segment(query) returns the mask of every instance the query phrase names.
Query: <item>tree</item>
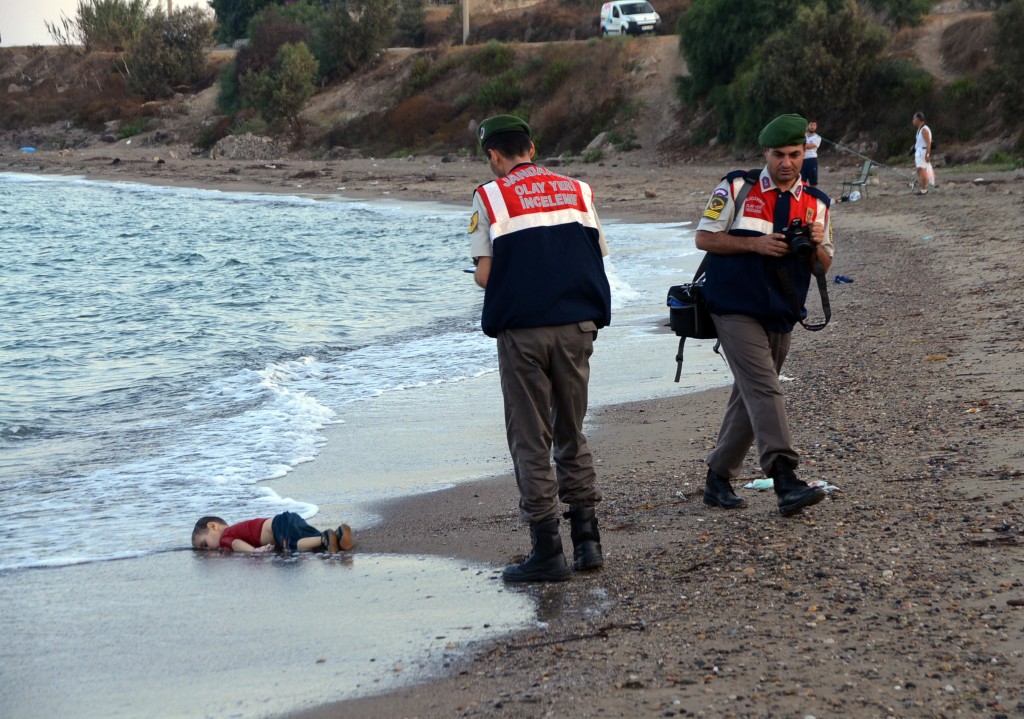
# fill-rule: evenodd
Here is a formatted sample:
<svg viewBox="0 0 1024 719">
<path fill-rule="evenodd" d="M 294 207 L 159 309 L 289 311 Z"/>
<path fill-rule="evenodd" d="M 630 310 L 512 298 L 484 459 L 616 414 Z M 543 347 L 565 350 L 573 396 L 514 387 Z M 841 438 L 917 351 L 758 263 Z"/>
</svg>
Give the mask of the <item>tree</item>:
<svg viewBox="0 0 1024 719">
<path fill-rule="evenodd" d="M 403 44 L 417 47 L 423 46 L 426 36 L 426 14 L 423 0 L 400 0 L 401 8 L 396 23 L 396 28 Z"/>
<path fill-rule="evenodd" d="M 209 5 L 214 11 L 218 23 L 216 35 L 219 41 L 229 43 L 237 39 L 248 37 L 248 27 L 251 20 L 256 15 L 266 6 L 280 4 L 279 0 L 209 0 Z"/>
<path fill-rule="evenodd" d="M 680 22 L 680 37 L 681 51 L 686 59 L 692 80 L 690 91 L 692 100 L 705 96 L 716 86 L 730 84 L 745 61 L 751 57 L 765 37 L 777 29 L 787 27 L 799 7 L 814 4 L 821 0 L 796 0 L 792 3 L 781 3 L 774 0 L 749 0 L 738 7 L 735 0 L 695 0 Z M 794 36 L 794 41 L 800 41 L 800 36 Z"/>
<path fill-rule="evenodd" d="M 866 5 L 878 12 L 897 28 L 908 26 L 917 26 L 921 24 L 923 17 L 929 13 L 934 3 L 934 0 L 866 0 Z"/>
<path fill-rule="evenodd" d="M 272 66 L 262 71 L 248 73 L 242 77 L 243 90 L 252 101 L 254 107 L 268 123 L 286 122 L 295 134 L 297 142 L 302 142 L 301 111 L 308 100 L 314 93 L 318 64 L 305 42 L 282 44 Z"/>
<path fill-rule="evenodd" d="M 206 62 L 205 50 L 212 37 L 213 21 L 210 15 L 198 7 L 178 8 L 168 15 L 159 8 L 144 21 L 141 31 L 129 48 L 124 64 L 130 70 L 129 85 L 133 90 L 142 94 L 148 99 L 169 97 L 177 86 L 193 84 L 203 72 Z"/>
<path fill-rule="evenodd" d="M 714 108 L 719 140 L 751 142 L 766 121 L 781 113 L 800 112 L 823 119 L 855 116 L 859 110 L 858 100 L 888 40 L 887 33 L 863 13 L 855 0 L 800 0 L 789 5 L 766 0 L 747 0 L 741 15 L 731 0 L 696 0 L 680 25 L 681 42 L 693 79 L 680 93 L 690 104 L 704 102 Z"/>
<path fill-rule="evenodd" d="M 1024 81 L 1021 76 L 1021 69 L 1024 65 L 1024 49 L 1020 39 L 1024 33 L 1024 0 L 1011 0 L 1000 7 L 993 16 L 997 29 L 996 52 L 998 63 L 995 69 L 1000 82 L 1003 95 L 1002 103 L 1004 114 L 1009 121 L 1019 123 L 1021 115 L 1024 111 Z M 1019 142 L 1024 146 L 1024 133 L 1019 138 Z"/>
<path fill-rule="evenodd" d="M 737 140 L 752 140 L 767 119 L 782 113 L 797 111 L 818 119 L 856 116 L 861 89 L 869 77 L 888 41 L 886 33 L 864 17 L 855 3 L 851 0 L 839 9 L 831 10 L 822 5 L 800 8 L 791 24 L 769 36 L 757 51 L 756 59 L 729 90 Z M 802 38 L 801 42 L 793 42 L 794 37 Z"/>
<path fill-rule="evenodd" d="M 62 13 L 60 24 L 45 22 L 45 26 L 57 45 L 81 45 L 85 52 L 96 51 L 124 51 L 136 40 L 149 13 L 150 0 L 79 0 L 74 21 Z"/>
<path fill-rule="evenodd" d="M 314 47 L 320 63 L 321 76 L 328 81 L 342 79 L 376 55 L 386 44 L 394 30 L 394 13 L 391 0 L 331 0 L 324 24 L 318 30 Z"/>
</svg>

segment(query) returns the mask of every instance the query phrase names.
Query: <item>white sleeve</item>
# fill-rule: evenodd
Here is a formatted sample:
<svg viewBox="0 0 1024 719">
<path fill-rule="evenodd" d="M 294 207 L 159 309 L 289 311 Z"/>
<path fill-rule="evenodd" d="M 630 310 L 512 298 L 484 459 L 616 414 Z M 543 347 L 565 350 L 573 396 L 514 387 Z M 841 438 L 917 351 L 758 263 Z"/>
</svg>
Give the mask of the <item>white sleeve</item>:
<svg viewBox="0 0 1024 719">
<path fill-rule="evenodd" d="M 470 222 L 469 231 L 471 246 L 471 255 L 474 259 L 493 256 L 492 243 L 489 235 L 490 219 L 485 207 L 478 193 L 474 191 L 473 200 L 473 214 Z"/>
<path fill-rule="evenodd" d="M 697 229 L 710 232 L 725 232 L 729 230 L 735 213 L 735 207 L 732 192 L 731 183 L 727 180 L 723 180 L 714 190 L 700 219 Z"/>
</svg>

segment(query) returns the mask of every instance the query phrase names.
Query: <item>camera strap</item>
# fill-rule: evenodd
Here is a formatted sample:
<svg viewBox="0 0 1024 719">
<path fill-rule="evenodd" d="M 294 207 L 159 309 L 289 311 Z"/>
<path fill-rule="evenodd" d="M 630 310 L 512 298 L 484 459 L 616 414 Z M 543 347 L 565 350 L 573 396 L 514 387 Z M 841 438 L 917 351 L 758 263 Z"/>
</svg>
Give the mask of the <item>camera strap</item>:
<svg viewBox="0 0 1024 719">
<path fill-rule="evenodd" d="M 827 289 L 826 274 L 822 263 L 815 257 L 812 271 L 817 283 L 824 315 L 824 321 L 810 324 L 801 319 L 799 323 L 806 329 L 810 331 L 820 331 L 828 324 L 831 318 L 831 309 Z M 798 316 L 802 310 L 791 280 L 782 263 L 780 262 L 776 264 L 779 282 Z"/>
</svg>

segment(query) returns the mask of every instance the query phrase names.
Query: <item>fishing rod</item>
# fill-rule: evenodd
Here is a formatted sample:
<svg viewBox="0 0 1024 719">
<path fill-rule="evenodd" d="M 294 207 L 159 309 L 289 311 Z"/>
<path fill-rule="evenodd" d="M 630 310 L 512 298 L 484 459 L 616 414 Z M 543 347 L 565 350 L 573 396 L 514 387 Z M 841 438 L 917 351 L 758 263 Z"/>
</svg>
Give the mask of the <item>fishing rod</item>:
<svg viewBox="0 0 1024 719">
<path fill-rule="evenodd" d="M 917 177 L 908 175 L 892 167 L 879 162 L 838 143 L 822 137 L 822 141 L 827 143 L 833 146 L 837 149 L 856 156 L 862 159 L 872 162 L 872 164 L 889 171 L 910 182 L 912 186 L 916 181 Z"/>
</svg>

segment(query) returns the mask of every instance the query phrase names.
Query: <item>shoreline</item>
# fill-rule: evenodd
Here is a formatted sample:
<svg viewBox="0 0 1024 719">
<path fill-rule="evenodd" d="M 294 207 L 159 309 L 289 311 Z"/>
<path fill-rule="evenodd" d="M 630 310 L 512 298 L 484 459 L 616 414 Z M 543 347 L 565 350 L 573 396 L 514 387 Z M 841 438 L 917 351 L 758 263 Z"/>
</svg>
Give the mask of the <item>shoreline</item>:
<svg viewBox="0 0 1024 719">
<path fill-rule="evenodd" d="M 598 508 L 607 563 L 604 570 L 560 585 L 525 588 L 545 625 L 474 649 L 445 678 L 387 694 L 288 713 L 290 717 L 501 716 L 806 716 L 998 716 L 1024 712 L 1024 609 L 1024 572 L 1020 560 L 1022 515 L 1024 343 L 1017 305 L 1024 286 L 1019 266 L 1020 238 L 1011 212 L 1024 194 L 1024 173 L 1002 173 L 997 183 L 979 185 L 949 172 L 936 192 L 913 198 L 903 184 L 885 177 L 859 202 L 835 208 L 836 262 L 832 273 L 851 276 L 855 283 L 829 286 L 835 316 L 827 331 L 795 331 L 784 390 L 804 479 L 825 479 L 842 490 L 835 498 L 788 520 L 778 517 L 772 496 L 747 492 L 751 508 L 733 513 L 702 506 L 703 458 L 713 444 L 729 388 L 593 410 L 590 438 L 606 500 Z M 515 487 L 506 476 L 394 501 L 379 507 L 386 520 L 356 537 L 361 551 L 438 554 L 501 566 L 528 549 L 528 535 L 518 525 Z M 624 217 L 619 209 L 655 222 L 695 221 L 724 166 L 612 166 L 571 165 L 564 170 L 595 185 L 601 218 Z M 454 163 L 419 159 L 332 163 L 332 183 L 377 199 L 421 199 L 461 204 L 486 171 L 479 163 L 445 171 L 442 188 L 424 177 Z M 246 181 L 266 173 L 228 163 L 195 165 L 183 160 L 175 171 L 184 184 L 203 187 L 226 176 Z M 128 176 L 118 164 L 91 177 L 168 183 L 164 175 Z M 279 170 L 254 190 L 295 192 Z M 328 163 L 287 162 L 293 172 Z M 825 172 L 821 184 L 833 185 L 843 174 Z M 666 376 L 674 343 L 666 338 Z M 749 459 L 744 478 L 760 476 Z"/>
</svg>

